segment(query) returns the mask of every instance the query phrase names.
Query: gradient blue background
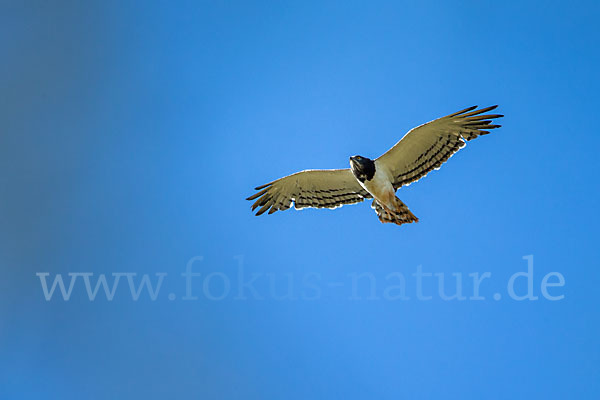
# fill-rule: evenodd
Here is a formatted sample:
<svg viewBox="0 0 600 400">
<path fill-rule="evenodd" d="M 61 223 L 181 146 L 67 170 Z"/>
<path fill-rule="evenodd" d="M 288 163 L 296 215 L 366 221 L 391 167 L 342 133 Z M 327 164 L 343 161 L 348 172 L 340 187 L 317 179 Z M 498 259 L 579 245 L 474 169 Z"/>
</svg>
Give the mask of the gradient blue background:
<svg viewBox="0 0 600 400">
<path fill-rule="evenodd" d="M 362 398 L 401 399 L 599 398 L 600 388 L 597 149 L 598 145 L 600 8 L 596 2 L 282 2 L 164 2 L 2 2 L 0 15 L 0 398 L 112 399 L 117 398 L 274 399 Z M 253 187 L 301 169 L 346 167 L 350 155 L 378 156 L 414 126 L 471 105 L 497 104 L 505 115 L 502 129 L 471 144 L 441 169 L 398 193 L 422 222 L 400 227 L 380 224 L 368 203 L 335 210 L 290 211 L 254 218 L 245 199 Z M 318 300 L 205 300 L 200 279 L 193 285 L 198 301 L 183 301 L 182 273 L 190 257 L 205 256 L 193 269 L 200 273 L 222 272 L 235 277 L 237 255 L 243 255 L 246 273 L 271 273 L 283 281 L 286 274 L 320 273 L 324 282 L 342 280 L 351 272 L 371 272 L 380 280 L 394 270 L 410 275 L 419 264 L 428 272 L 492 272 L 481 301 L 418 301 L 348 300 L 348 288 L 326 288 Z M 37 273 L 110 272 L 168 273 L 157 301 L 131 299 L 124 284 L 112 300 L 88 301 L 82 286 L 76 285 L 70 301 L 44 299 Z M 551 292 L 567 296 L 562 301 L 492 301 L 491 294 L 505 291 L 509 276 L 526 268 L 523 255 L 534 254 L 536 295 L 543 275 L 554 270 L 564 274 L 566 285 Z"/>
</svg>

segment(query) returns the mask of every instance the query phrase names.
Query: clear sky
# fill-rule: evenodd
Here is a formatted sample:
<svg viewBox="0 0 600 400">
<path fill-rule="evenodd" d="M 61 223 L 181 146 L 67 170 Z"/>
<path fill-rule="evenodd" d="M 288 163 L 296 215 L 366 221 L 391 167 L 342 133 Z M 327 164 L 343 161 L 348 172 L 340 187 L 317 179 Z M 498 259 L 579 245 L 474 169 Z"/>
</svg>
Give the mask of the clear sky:
<svg viewBox="0 0 600 400">
<path fill-rule="evenodd" d="M 600 395 L 600 360 L 597 148 L 600 144 L 596 118 L 600 104 L 598 2 L 221 2 L 101 2 L 2 2 L 0 14 L 0 399 L 131 399 L 372 399 L 597 399 Z M 413 126 L 476 104 L 499 104 L 503 127 L 472 142 L 439 170 L 397 193 L 421 221 L 416 225 L 382 225 L 367 202 L 334 210 L 292 210 L 255 218 L 244 199 L 259 185 L 305 168 L 347 168 L 349 155 L 379 156 Z M 100 286 L 92 301 L 84 283 L 92 289 L 103 275 L 116 288 L 111 301 Z M 72 291 L 65 300 L 58 287 L 49 292 L 58 275 Z M 453 293 L 460 278 L 464 300 L 443 297 Z M 136 291 L 145 274 L 155 291 Z M 527 294 L 529 277 L 534 300 L 515 300 Z M 477 296 L 472 277 L 482 278 Z"/>
</svg>

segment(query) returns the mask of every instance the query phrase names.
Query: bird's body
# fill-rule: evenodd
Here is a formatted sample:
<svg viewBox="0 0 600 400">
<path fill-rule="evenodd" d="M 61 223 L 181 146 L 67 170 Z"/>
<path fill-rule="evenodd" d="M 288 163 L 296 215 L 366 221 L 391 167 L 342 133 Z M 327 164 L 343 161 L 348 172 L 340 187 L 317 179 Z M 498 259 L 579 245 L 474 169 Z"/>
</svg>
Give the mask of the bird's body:
<svg viewBox="0 0 600 400">
<path fill-rule="evenodd" d="M 418 222 L 418 218 L 414 216 L 402 201 L 395 194 L 396 190 L 393 185 L 393 177 L 386 165 L 380 161 L 376 160 L 374 161 L 362 156 L 355 156 L 350 158 L 350 162 L 351 170 L 362 187 L 374 198 L 372 206 L 382 223 L 392 222 L 400 225 L 403 223 Z M 362 173 L 364 170 L 372 172 L 369 174 Z"/>
<path fill-rule="evenodd" d="M 391 177 L 387 171 L 375 162 L 375 174 L 371 180 L 365 180 L 364 182 L 360 182 L 361 186 L 365 188 L 373 197 L 374 199 L 387 208 L 392 209 L 395 207 L 394 198 L 396 197 L 394 188 L 391 182 Z"/>
<path fill-rule="evenodd" d="M 375 200 L 380 201 L 378 202 L 391 210 L 394 206 L 395 191 L 392 184 L 392 179 L 389 173 L 385 167 L 376 161 L 371 160 L 360 156 L 355 156 L 350 158 L 350 163 L 351 169 L 355 175 L 361 186 L 371 194 Z M 361 163 L 366 164 L 371 164 L 374 171 L 374 174 L 370 176 L 360 176 L 359 167 Z"/>
<path fill-rule="evenodd" d="M 323 208 L 336 208 L 342 205 L 360 202 L 367 198 L 374 198 L 372 207 L 376 212 L 381 222 L 399 224 L 419 221 L 395 193 L 398 188 L 409 184 L 423 177 L 432 170 L 437 169 L 469 140 L 488 133 L 487 129 L 494 129 L 501 126 L 491 124 L 493 118 L 503 117 L 496 114 L 482 114 L 495 108 L 495 106 L 473 111 L 475 106 L 427 123 L 411 130 L 394 146 L 380 157 L 374 160 L 360 156 L 350 157 L 350 169 L 326 170 L 305 170 L 255 188 L 260 191 L 246 200 L 256 200 L 251 210 L 261 207 L 256 214 L 260 215 L 269 209 L 269 214 L 290 208 L 292 201 L 296 208 L 312 207 Z"/>
</svg>

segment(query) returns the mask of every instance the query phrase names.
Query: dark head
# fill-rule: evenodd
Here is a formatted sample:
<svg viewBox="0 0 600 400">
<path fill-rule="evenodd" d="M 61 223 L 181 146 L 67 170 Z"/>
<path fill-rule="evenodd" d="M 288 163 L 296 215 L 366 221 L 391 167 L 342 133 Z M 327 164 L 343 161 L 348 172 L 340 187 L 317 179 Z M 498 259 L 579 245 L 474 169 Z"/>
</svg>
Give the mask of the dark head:
<svg viewBox="0 0 600 400">
<path fill-rule="evenodd" d="M 355 177 L 364 184 L 365 180 L 371 180 L 375 174 L 375 165 L 374 161 L 365 157 L 359 156 L 350 157 L 350 163 L 351 169 Z"/>
</svg>

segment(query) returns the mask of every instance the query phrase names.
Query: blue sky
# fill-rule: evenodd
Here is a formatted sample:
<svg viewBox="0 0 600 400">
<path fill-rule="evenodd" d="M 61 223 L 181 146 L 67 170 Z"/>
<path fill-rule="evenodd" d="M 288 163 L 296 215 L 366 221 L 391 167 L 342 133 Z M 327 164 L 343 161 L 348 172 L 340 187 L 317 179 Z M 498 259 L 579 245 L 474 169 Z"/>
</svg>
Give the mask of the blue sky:
<svg viewBox="0 0 600 400">
<path fill-rule="evenodd" d="M 233 399 L 379 398 L 596 399 L 600 393 L 598 301 L 598 185 L 595 149 L 600 143 L 594 120 L 599 104 L 598 5 L 594 2 L 376 2 L 107 2 L 53 5 L 41 2 L 2 4 L 0 15 L 0 122 L 0 398 L 172 398 Z M 503 128 L 470 143 L 439 170 L 397 193 L 421 221 L 400 227 L 380 224 L 369 203 L 328 210 L 288 211 L 254 218 L 245 199 L 256 186 L 305 168 L 347 168 L 349 155 L 379 156 L 413 126 L 473 105 L 500 104 Z M 101 290 L 93 302 L 86 293 L 84 275 L 76 276 L 68 301 L 56 293 L 47 301 L 38 273 L 47 273 L 48 286 L 59 273 L 69 285 L 69 273 L 87 273 L 93 287 L 102 273 L 113 283 L 113 273 L 123 273 L 111 302 Z M 437 275 L 427 278 L 422 289 L 432 300 L 418 300 L 414 273 L 418 270 L 443 275 L 447 294 L 453 292 L 458 273 L 467 299 L 446 301 L 438 295 Z M 512 274 L 527 271 L 529 254 L 533 256 L 533 301 L 510 298 L 507 285 Z M 146 273 L 154 286 L 162 279 L 154 301 L 145 290 L 133 301 L 127 280 L 137 285 Z M 562 300 L 550 301 L 541 294 L 542 278 L 553 271 L 561 274 L 565 285 L 547 289 Z M 405 277 L 406 300 L 390 298 L 391 275 Z M 479 289 L 484 300 L 473 300 L 472 273 L 490 274 Z M 193 272 L 191 299 L 187 300 L 185 270 L 189 263 Z M 515 293 L 527 293 L 526 277 L 515 280 Z"/>
</svg>

